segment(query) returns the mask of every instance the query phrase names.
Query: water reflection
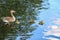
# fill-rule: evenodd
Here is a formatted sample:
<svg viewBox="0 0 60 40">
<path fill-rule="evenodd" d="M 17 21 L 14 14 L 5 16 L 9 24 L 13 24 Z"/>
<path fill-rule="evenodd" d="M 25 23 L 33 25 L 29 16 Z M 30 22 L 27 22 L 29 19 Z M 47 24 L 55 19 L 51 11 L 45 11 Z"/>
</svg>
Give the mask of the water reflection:
<svg viewBox="0 0 60 40">
<path fill-rule="evenodd" d="M 59 36 L 60 36 L 60 32 L 58 30 L 59 30 L 59 22 L 57 21 L 60 18 L 59 13 L 60 13 L 59 11 L 60 9 L 59 9 L 59 2 L 58 2 L 59 0 L 49 0 L 49 3 L 50 3 L 50 8 L 48 10 L 41 13 L 41 16 L 40 17 L 44 17 L 40 19 L 43 19 L 46 22 L 45 26 L 47 27 L 45 28 L 47 33 L 44 33 L 45 34 L 45 38 L 43 37 L 44 39 L 47 39 L 47 40 L 59 40 L 60 38 Z M 49 29 L 47 30 L 47 28 Z M 52 28 L 49 28 L 52 27 Z M 52 26 L 52 25 L 54 25 Z M 45 14 L 44 13 L 45 13 Z M 43 14 L 44 14 L 44 15 Z M 43 16 L 42 15 L 43 15 Z M 59 35 L 59 36 L 58 36 Z"/>
<path fill-rule="evenodd" d="M 43 1 L 40 1 L 40 3 L 38 1 L 37 2 L 36 1 L 33 1 L 33 2 L 31 1 L 20 0 L 20 1 L 18 1 L 16 4 L 18 4 L 19 3 L 19 5 L 21 5 L 21 6 L 18 6 L 18 8 L 17 9 L 15 9 L 16 7 L 14 7 L 14 6 L 12 7 L 14 9 L 17 11 L 17 13 L 19 13 L 19 14 L 17 14 L 17 16 L 16 17 L 18 21 L 20 22 L 20 24 L 16 24 L 14 23 L 13 26 L 15 27 L 12 29 L 9 28 L 10 30 L 9 30 L 9 33 L 7 33 L 8 35 L 6 37 L 4 37 L 6 40 L 59 40 L 60 37 L 59 36 L 60 36 L 60 31 L 59 30 L 60 28 L 59 27 L 60 25 L 59 24 L 60 24 L 60 21 L 59 20 L 60 20 L 60 15 L 59 14 L 60 14 L 60 11 L 59 10 L 60 10 L 60 8 L 59 8 L 59 3 L 60 1 L 59 0 L 43 0 Z M 42 20 L 43 20 L 43 22 L 41 22 L 43 25 L 39 25 L 40 24 L 39 22 Z M 31 24 L 29 20 L 31 20 L 31 19 L 33 20 L 33 23 Z M 7 25 L 5 25 L 4 29 L 6 26 L 8 27 Z M 8 29 L 6 28 L 7 31 Z M 34 4 L 33 2 L 35 2 Z M 53 26 L 51 26 L 52 24 Z M 7 7 L 10 8 L 10 7 Z M 2 11 L 1 11 L 2 14 Z M 20 2 L 20 1 L 22 1 Z M 3 15 L 5 15 L 3 14 Z M 57 19 L 57 18 L 59 18 Z M 12 30 L 12 32 L 11 31 Z M 14 1 L 15 2 L 15 1 Z M 8 3 L 8 2 L 7 2 Z M 22 3 L 23 3 L 23 4 Z M 38 3 L 39 3 L 39 4 Z M 7 5 L 6 5 L 7 6 Z M 14 8 L 13 7 L 14 7 Z M 0 8 L 1 9 L 1 8 Z M 7 9 L 8 10 L 8 9 Z M 43 23 L 44 23 L 44 24 Z M 1 24 L 0 24 L 1 25 Z M 3 32 L 3 31 L 2 31 Z M 58 31 L 59 31 L 59 32 Z M 9 34 L 10 33 L 10 34 Z M 9 36 L 8 36 L 9 35 Z"/>
<path fill-rule="evenodd" d="M 16 24 L 17 22 L 16 23 L 12 23 L 11 26 L 8 25 L 3 25 L 4 23 L 2 21 L 0 21 L 0 25 L 2 25 L 1 27 L 3 28 L 0 30 L 1 31 L 1 33 L 3 33 L 3 31 L 5 31 L 4 34 L 2 34 L 3 37 L 2 37 L 2 40 L 6 39 L 5 40 L 17 40 L 17 39 L 20 39 L 20 40 L 25 40 L 31 37 L 33 34 L 32 33 L 38 26 L 30 26 L 34 24 L 36 19 L 36 14 L 38 14 L 35 12 L 35 8 L 37 8 L 40 7 L 40 9 L 43 9 L 41 7 L 42 0 L 37 0 L 36 2 L 35 0 L 32 1 L 32 0 L 30 0 L 28 1 L 28 0 L 26 1 L 26 0 L 12 0 L 10 1 L 10 0 L 7 0 L 6 1 L 4 0 L 3 1 L 1 0 L 0 4 L 1 3 L 0 8 L 1 11 L 0 11 L 1 13 L 0 14 L 2 15 L 0 17 L 2 17 L 2 16 L 7 16 L 7 15 L 10 16 L 8 13 L 9 13 L 9 10 L 13 9 L 16 10 L 17 15 L 15 15 L 17 20 L 18 20 L 18 22 L 21 22 L 19 24 Z M 5 5 L 4 2 L 5 2 Z M 5 15 L 6 12 L 6 15 Z M 2 10 L 4 10 L 2 11 Z M 3 11 L 5 11 L 3 12 Z M 4 30 L 2 31 L 2 30 Z M 32 20 L 31 19 L 32 19 Z M 6 27 L 6 28 L 5 27 Z M 4 29 L 5 28 L 5 29 Z"/>
<path fill-rule="evenodd" d="M 49 6 L 47 10 L 44 9 L 36 11 L 37 14 L 39 15 L 37 16 L 37 21 L 39 22 L 39 20 L 43 20 L 44 21 L 44 25 L 43 26 L 40 26 L 33 32 L 35 34 L 31 38 L 27 40 L 60 40 L 60 31 L 59 30 L 60 29 L 60 21 L 59 20 L 60 20 L 60 16 L 59 15 L 60 14 L 60 11 L 59 10 L 60 10 L 59 3 L 60 1 L 59 0 L 48 0 L 48 1 L 50 3 Z M 54 25 L 52 26 L 52 25 Z M 44 0 L 45 1 L 45 0 Z M 37 10 L 37 9 L 36 10 Z M 51 27 L 52 27 L 52 28 Z M 37 35 L 37 36 L 36 36 Z"/>
</svg>

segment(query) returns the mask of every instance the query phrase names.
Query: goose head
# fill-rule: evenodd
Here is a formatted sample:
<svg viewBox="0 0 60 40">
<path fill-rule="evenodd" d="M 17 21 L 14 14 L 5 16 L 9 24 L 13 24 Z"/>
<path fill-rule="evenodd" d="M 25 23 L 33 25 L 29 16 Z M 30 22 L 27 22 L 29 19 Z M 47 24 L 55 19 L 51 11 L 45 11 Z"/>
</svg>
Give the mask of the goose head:
<svg viewBox="0 0 60 40">
<path fill-rule="evenodd" d="M 10 13 L 15 13 L 16 11 L 15 10 L 11 10 Z"/>
</svg>

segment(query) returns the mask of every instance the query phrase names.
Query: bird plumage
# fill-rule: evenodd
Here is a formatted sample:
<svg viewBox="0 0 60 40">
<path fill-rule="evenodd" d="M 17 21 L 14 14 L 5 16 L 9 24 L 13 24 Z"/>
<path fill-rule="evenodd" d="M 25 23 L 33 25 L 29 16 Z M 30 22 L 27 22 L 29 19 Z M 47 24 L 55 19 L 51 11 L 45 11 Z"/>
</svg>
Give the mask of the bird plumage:
<svg viewBox="0 0 60 40">
<path fill-rule="evenodd" d="M 8 17 L 3 17 L 1 18 L 3 22 L 8 23 L 14 22 L 16 19 L 13 14 L 14 13 L 16 12 L 13 10 L 11 10 L 10 13 L 11 13 L 11 17 L 7 16 Z"/>
<path fill-rule="evenodd" d="M 2 17 L 2 20 L 5 22 L 14 22 L 15 20 L 15 18 L 9 17 Z"/>
</svg>

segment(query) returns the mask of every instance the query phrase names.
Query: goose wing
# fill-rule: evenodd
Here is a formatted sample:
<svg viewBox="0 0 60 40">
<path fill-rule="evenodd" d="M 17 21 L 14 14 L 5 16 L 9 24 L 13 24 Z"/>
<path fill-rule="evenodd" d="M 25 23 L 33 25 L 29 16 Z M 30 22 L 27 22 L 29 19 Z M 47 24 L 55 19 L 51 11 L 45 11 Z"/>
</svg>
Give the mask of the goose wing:
<svg viewBox="0 0 60 40">
<path fill-rule="evenodd" d="M 5 20 L 9 22 L 13 22 L 15 20 L 11 17 L 3 17 L 2 20 Z"/>
</svg>

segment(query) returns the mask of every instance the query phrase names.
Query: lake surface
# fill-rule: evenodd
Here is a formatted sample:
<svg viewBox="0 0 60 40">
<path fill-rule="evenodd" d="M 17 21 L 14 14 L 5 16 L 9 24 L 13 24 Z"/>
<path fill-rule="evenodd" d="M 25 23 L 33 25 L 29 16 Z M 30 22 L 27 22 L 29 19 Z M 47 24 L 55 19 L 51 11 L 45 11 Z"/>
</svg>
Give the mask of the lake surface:
<svg viewBox="0 0 60 40">
<path fill-rule="evenodd" d="M 35 20 L 35 23 L 34 23 L 31 25 L 31 24 L 25 25 L 25 22 L 27 24 L 28 23 L 27 21 L 30 20 L 28 19 L 30 17 L 30 18 L 33 18 L 32 15 L 31 16 L 28 15 L 28 12 L 31 11 L 30 7 L 31 7 L 31 3 L 29 1 L 25 3 L 28 3 L 29 2 L 29 4 L 27 4 L 28 5 L 29 9 L 27 8 L 28 11 L 26 15 L 24 14 L 22 15 L 22 14 L 24 10 L 22 10 L 21 15 L 18 14 L 18 15 L 23 17 L 22 20 L 20 19 L 21 20 L 21 25 L 17 25 L 17 27 L 14 29 L 12 29 L 16 31 L 16 34 L 13 34 L 13 37 L 10 36 L 9 37 L 11 37 L 11 39 L 10 39 L 7 37 L 6 40 L 60 40 L 60 0 L 43 0 L 43 2 L 42 2 L 42 7 L 41 7 L 42 9 L 39 10 L 39 8 L 35 8 L 35 9 L 33 8 L 34 10 L 37 15 L 36 15 L 36 20 Z M 36 29 L 35 30 L 31 32 L 31 34 L 34 34 L 30 37 L 28 38 L 26 35 L 28 34 L 20 36 L 22 34 L 26 33 L 28 31 L 30 33 L 28 30 L 29 26 L 32 26 L 32 27 L 36 26 Z M 42 20 L 44 24 L 42 25 L 39 24 L 40 21 Z M 21 1 L 21 5 L 24 2 L 22 0 L 20 0 Z M 25 20 L 25 17 L 26 17 L 26 21 L 24 21 Z M 21 17 L 17 17 L 17 18 L 21 18 Z M 23 39 L 23 38 L 26 38 L 26 39 Z M 27 27 L 26 29 L 25 26 Z M 18 31 L 20 30 L 21 32 Z M 27 31 L 25 32 L 25 30 Z M 24 36 L 26 36 L 26 37 L 24 37 Z M 14 36 L 14 35 L 16 35 Z M 38 4 L 37 4 L 38 5 Z M 41 5 L 41 4 L 40 5 Z M 34 16 L 34 15 L 33 16 Z M 27 16 L 27 17 L 26 16 Z M 20 27 L 19 27 L 20 26 Z M 28 26 L 28 27 L 27 26 Z M 21 29 L 20 29 L 21 28 Z M 16 30 L 15 30 L 16 29 Z M 22 31 L 21 30 L 22 30 Z M 11 34 L 10 34 L 11 35 Z M 28 35 L 29 36 L 29 35 Z M 23 36 L 23 37 L 22 36 Z M 20 39 L 21 38 L 21 39 Z"/>
<path fill-rule="evenodd" d="M 43 7 L 49 8 L 47 9 L 38 10 L 36 9 L 38 11 L 36 11 L 38 15 L 39 16 L 35 16 L 37 17 L 36 23 L 35 25 L 39 26 L 36 30 L 31 33 L 35 34 L 30 38 L 26 40 L 60 40 L 60 30 L 59 32 L 60 28 L 60 0 L 44 0 L 43 4 L 42 2 Z M 39 25 L 37 22 L 41 21 L 39 20 L 43 20 L 44 21 L 44 25 Z"/>
</svg>

